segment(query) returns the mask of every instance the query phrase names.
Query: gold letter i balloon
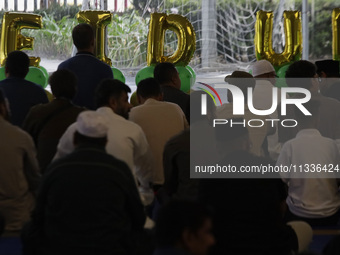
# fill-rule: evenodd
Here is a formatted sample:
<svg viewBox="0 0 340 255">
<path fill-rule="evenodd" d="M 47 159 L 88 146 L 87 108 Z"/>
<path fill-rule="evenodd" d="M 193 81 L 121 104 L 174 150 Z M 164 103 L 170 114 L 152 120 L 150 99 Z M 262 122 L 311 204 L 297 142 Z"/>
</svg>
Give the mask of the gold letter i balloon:
<svg viewBox="0 0 340 255">
<path fill-rule="evenodd" d="M 340 8 L 335 8 L 332 13 L 332 22 L 333 40 L 333 60 L 340 60 Z"/>
<path fill-rule="evenodd" d="M 266 12 L 261 10 L 257 12 L 257 19 L 255 25 L 255 45 L 256 57 L 258 60 L 265 59 L 272 63 L 274 66 L 278 67 L 293 61 L 300 59 L 302 54 L 302 41 L 301 22 L 300 13 L 297 11 L 284 11 L 284 20 L 285 42 L 285 47 L 283 52 L 279 54 L 274 51 L 272 47 L 273 14 L 272 12 Z"/>
<path fill-rule="evenodd" d="M 20 33 L 22 29 L 38 29 L 42 28 L 42 17 L 39 15 L 23 13 L 7 12 L 3 15 L 1 35 L 0 58 L 0 63 L 2 67 L 5 63 L 5 60 L 10 52 L 17 50 L 22 50 L 33 49 L 34 38 L 24 36 Z M 40 62 L 40 57 L 30 57 L 30 65 L 38 67 Z"/>
<path fill-rule="evenodd" d="M 95 55 L 98 59 L 106 63 L 110 66 L 112 65 L 111 59 L 106 56 L 105 51 L 105 42 L 106 38 L 105 31 L 106 26 L 111 22 L 112 18 L 112 14 L 108 11 L 94 11 L 88 10 L 86 11 L 81 11 L 76 15 L 77 20 L 81 23 L 86 23 L 91 25 L 95 31 L 96 42 L 96 46 Z"/>
<path fill-rule="evenodd" d="M 147 62 L 148 66 L 159 63 L 165 62 L 169 62 L 177 65 L 186 66 L 190 61 L 195 51 L 196 45 L 196 38 L 193 26 L 188 20 L 188 19 L 180 15 L 174 14 L 169 15 L 161 13 L 152 13 L 151 15 L 149 28 L 148 39 Z M 177 48 L 175 52 L 170 56 L 164 56 L 164 42 L 165 32 L 169 29 L 176 33 L 177 37 Z"/>
</svg>

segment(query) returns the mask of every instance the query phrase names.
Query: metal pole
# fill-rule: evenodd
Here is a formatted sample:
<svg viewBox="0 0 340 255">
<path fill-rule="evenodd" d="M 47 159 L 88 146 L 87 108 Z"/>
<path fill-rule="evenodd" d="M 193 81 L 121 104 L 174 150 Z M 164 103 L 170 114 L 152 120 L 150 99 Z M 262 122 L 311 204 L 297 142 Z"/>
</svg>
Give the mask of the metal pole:
<svg viewBox="0 0 340 255">
<path fill-rule="evenodd" d="M 307 13 L 308 15 L 308 0 L 303 0 L 302 5 L 302 34 L 303 44 L 302 59 L 307 60 L 309 59 L 309 43 L 308 18 Z"/>
<path fill-rule="evenodd" d="M 88 8 L 88 0 L 83 0 L 82 5 L 82 10 L 87 10 Z"/>
<path fill-rule="evenodd" d="M 217 53 L 217 49 L 216 26 L 216 0 L 209 0 L 211 1 L 202 0 L 202 49 L 201 53 L 202 67 L 207 68 L 212 66 L 212 64 L 216 62 Z"/>
</svg>

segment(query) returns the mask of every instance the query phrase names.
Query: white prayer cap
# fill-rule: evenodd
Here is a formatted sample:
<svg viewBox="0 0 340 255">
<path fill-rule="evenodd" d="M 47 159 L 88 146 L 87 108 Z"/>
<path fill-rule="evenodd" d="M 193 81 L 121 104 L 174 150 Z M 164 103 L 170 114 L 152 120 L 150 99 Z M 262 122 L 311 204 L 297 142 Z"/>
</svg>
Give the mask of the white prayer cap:
<svg viewBox="0 0 340 255">
<path fill-rule="evenodd" d="M 104 117 L 100 114 L 94 111 L 83 111 L 78 115 L 76 123 L 77 131 L 82 135 L 94 138 L 101 138 L 106 136 L 107 134 L 108 129 L 108 125 Z"/>
<path fill-rule="evenodd" d="M 265 60 L 260 60 L 256 62 L 255 62 L 252 67 L 252 73 L 253 77 L 257 77 L 256 76 L 268 73 L 275 72 L 275 70 L 273 66 L 269 61 Z"/>
</svg>

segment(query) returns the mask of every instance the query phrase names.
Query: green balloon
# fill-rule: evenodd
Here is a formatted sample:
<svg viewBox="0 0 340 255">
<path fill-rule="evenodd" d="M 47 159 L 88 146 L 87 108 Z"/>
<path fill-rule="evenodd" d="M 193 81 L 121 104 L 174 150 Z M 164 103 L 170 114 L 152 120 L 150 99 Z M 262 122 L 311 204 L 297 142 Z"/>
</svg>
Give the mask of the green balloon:
<svg viewBox="0 0 340 255">
<path fill-rule="evenodd" d="M 124 83 L 125 83 L 126 80 L 124 74 L 118 69 L 114 67 L 111 67 L 113 73 L 114 79 L 116 79 Z"/>
<path fill-rule="evenodd" d="M 46 87 L 47 82 L 48 78 L 45 75 L 44 70 L 43 72 L 40 68 L 34 67 L 30 66 L 32 67 L 29 67 L 29 71 L 25 78 L 27 80 L 37 84 L 44 88 Z"/>
<path fill-rule="evenodd" d="M 284 65 L 278 69 L 277 73 L 277 77 L 278 75 L 279 79 L 277 79 L 275 86 L 280 88 L 283 87 L 287 87 L 286 81 L 285 80 L 285 76 L 286 72 L 289 67 L 291 63 Z"/>
<path fill-rule="evenodd" d="M 195 79 L 193 73 L 186 67 L 188 66 L 176 66 L 177 71 L 179 72 L 179 76 L 181 81 L 181 90 L 186 93 L 188 93 L 193 85 L 195 81 Z"/>
<path fill-rule="evenodd" d="M 191 68 L 189 65 L 185 67 L 192 73 L 194 79 L 193 84 L 195 83 L 196 79 L 196 74 L 192 67 Z"/>
<path fill-rule="evenodd" d="M 0 81 L 6 79 L 5 71 L 5 67 L 0 67 Z"/>
<path fill-rule="evenodd" d="M 134 107 L 139 105 L 139 104 L 136 91 L 134 92 L 133 92 L 130 98 L 130 104 Z"/>
<path fill-rule="evenodd" d="M 44 86 L 42 87 L 46 88 L 48 84 L 49 74 L 47 70 L 42 66 L 39 66 L 39 67 L 44 73 L 46 78 L 46 82 Z"/>
<path fill-rule="evenodd" d="M 154 68 L 156 67 L 152 66 L 149 66 L 145 67 L 138 71 L 137 76 L 136 74 L 135 81 L 135 82 L 137 86 L 139 82 L 145 79 L 149 78 L 153 78 L 154 76 Z"/>
</svg>

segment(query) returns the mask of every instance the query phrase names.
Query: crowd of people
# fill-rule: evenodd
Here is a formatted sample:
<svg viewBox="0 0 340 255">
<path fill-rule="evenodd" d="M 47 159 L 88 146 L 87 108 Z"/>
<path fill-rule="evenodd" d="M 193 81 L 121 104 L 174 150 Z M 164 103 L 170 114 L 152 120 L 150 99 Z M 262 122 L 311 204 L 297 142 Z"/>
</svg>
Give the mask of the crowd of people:
<svg viewBox="0 0 340 255">
<path fill-rule="evenodd" d="M 138 105 L 133 107 L 129 102 L 130 87 L 114 78 L 111 68 L 94 57 L 94 31 L 89 24 L 79 24 L 73 29 L 72 36 L 77 54 L 59 65 L 58 69 L 48 79 L 54 99 L 49 103 L 45 92 L 41 87 L 24 79 L 29 69 L 29 57 L 19 50 L 8 54 L 5 67 L 6 79 L 0 82 L 0 224 L 0 236 L 20 236 L 24 255 L 112 254 L 169 255 L 271 254 L 288 255 L 307 251 L 312 239 L 314 227 L 337 227 L 340 217 L 339 169 L 340 165 L 340 90 L 340 66 L 338 61 L 329 60 L 313 63 L 303 60 L 292 63 L 285 73 L 287 86 L 302 88 L 310 92 L 311 98 L 302 105 L 310 114 L 305 115 L 300 108 L 288 103 L 284 110 L 280 105 L 271 114 L 260 116 L 254 114 L 248 103 L 251 96 L 253 108 L 265 110 L 273 108 L 273 95 L 279 104 L 282 99 L 281 88 L 275 88 L 276 74 L 274 67 L 266 59 L 254 62 L 251 72 L 236 71 L 224 78 L 226 82 L 239 88 L 244 93 L 244 115 L 234 115 L 235 94 L 228 92 L 228 103 L 216 107 L 211 97 L 203 91 L 192 91 L 190 95 L 181 91 L 181 81 L 174 65 L 170 63 L 159 63 L 154 70 L 154 77 L 140 81 L 136 90 Z M 222 166 L 233 165 L 237 170 L 244 166 L 295 166 L 295 170 L 320 166 L 316 171 L 277 172 L 267 177 L 244 178 L 191 178 L 192 164 L 207 165 L 216 163 Z M 262 121 L 263 125 L 213 125 L 215 118 L 244 123 L 253 120 Z M 324 255 L 337 255 L 340 248 L 338 236 L 324 250 Z M 294 119 L 298 123 L 293 128 L 277 124 L 284 119 Z M 201 99 L 206 95 L 206 113 L 202 114 Z M 301 99 L 301 94 L 289 94 L 291 99 Z"/>
</svg>

